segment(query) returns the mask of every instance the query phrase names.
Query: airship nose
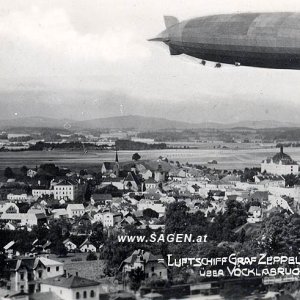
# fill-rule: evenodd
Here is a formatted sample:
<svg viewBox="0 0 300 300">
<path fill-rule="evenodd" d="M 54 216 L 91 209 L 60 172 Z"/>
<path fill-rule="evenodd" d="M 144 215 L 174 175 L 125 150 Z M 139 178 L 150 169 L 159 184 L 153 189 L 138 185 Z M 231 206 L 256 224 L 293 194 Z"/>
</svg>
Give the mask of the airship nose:
<svg viewBox="0 0 300 300">
<path fill-rule="evenodd" d="M 147 40 L 150 41 L 158 41 L 168 43 L 170 41 L 169 34 L 168 30 L 164 30 L 164 31 L 160 33 L 160 34 L 153 38 Z"/>
</svg>

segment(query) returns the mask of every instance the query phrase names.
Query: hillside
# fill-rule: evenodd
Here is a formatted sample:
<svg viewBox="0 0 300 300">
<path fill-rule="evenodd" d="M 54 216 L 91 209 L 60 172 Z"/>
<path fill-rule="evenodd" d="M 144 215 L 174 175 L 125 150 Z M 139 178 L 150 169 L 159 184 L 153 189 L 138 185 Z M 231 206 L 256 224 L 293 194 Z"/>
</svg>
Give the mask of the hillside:
<svg viewBox="0 0 300 300">
<path fill-rule="evenodd" d="M 300 127 L 300 124 L 268 120 L 264 121 L 243 121 L 225 124 L 213 122 L 192 123 L 184 122 L 162 118 L 149 117 L 134 115 L 127 115 L 125 116 L 119 116 L 80 121 L 40 117 L 17 117 L 12 119 L 0 120 L 0 129 L 4 130 L 8 128 L 32 127 L 35 128 L 60 128 L 80 130 L 81 129 L 133 129 L 141 131 L 147 131 L 179 129 L 197 129 L 214 128 L 218 129 L 231 128 L 250 128 L 254 129 L 273 128 L 296 127 Z"/>
</svg>

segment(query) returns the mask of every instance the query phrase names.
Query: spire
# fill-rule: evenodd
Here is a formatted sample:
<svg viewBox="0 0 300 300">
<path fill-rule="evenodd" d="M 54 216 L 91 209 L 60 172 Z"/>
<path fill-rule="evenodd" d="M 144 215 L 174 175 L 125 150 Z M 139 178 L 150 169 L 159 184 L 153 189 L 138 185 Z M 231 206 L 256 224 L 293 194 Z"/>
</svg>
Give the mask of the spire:
<svg viewBox="0 0 300 300">
<path fill-rule="evenodd" d="M 116 151 L 115 162 L 118 163 L 119 162 L 118 158 L 118 154 L 117 149 L 116 147 Z"/>
</svg>

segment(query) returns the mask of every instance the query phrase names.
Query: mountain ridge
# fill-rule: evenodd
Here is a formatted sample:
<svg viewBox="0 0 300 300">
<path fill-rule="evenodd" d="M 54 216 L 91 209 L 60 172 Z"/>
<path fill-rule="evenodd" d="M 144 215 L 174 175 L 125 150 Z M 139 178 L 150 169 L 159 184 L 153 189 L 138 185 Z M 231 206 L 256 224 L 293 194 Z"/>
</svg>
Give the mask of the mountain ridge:
<svg viewBox="0 0 300 300">
<path fill-rule="evenodd" d="M 248 120 L 229 123 L 207 122 L 193 123 L 163 118 L 150 117 L 138 115 L 127 115 L 123 116 L 118 116 L 78 121 L 79 120 L 63 119 L 59 119 L 47 117 L 41 117 L 37 116 L 29 117 L 18 117 L 10 119 L 0 120 L 0 129 L 4 130 L 8 128 L 25 127 L 48 128 L 61 128 L 78 130 L 83 129 L 133 129 L 147 131 L 179 129 L 177 130 L 188 129 L 201 129 L 210 128 L 219 129 L 242 128 L 257 129 L 272 128 L 295 127 L 300 127 L 300 124 L 289 122 L 285 122 L 273 120 L 253 121 Z"/>
</svg>

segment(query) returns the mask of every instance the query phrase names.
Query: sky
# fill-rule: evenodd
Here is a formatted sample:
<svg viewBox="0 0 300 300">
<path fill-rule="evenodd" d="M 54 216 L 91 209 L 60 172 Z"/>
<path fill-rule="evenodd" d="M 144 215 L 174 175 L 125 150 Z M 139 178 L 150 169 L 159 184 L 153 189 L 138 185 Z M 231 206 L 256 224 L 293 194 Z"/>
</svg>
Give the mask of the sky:
<svg viewBox="0 0 300 300">
<path fill-rule="evenodd" d="M 192 122 L 201 122 L 214 121 L 228 123 L 245 120 L 272 120 L 298 122 L 300 111 L 300 71 L 288 70 L 273 70 L 243 67 L 226 66 L 216 70 L 211 63 L 204 67 L 197 60 L 184 56 L 170 56 L 166 45 L 146 41 L 164 30 L 163 15 L 174 15 L 180 20 L 213 14 L 247 12 L 300 11 L 300 2 L 295 0 L 277 1 L 261 0 L 187 0 L 75 0 L 6 0 L 0 2 L 0 119 L 38 116 L 81 120 L 124 115 L 140 115 L 166 118 Z"/>
</svg>

